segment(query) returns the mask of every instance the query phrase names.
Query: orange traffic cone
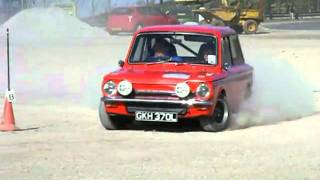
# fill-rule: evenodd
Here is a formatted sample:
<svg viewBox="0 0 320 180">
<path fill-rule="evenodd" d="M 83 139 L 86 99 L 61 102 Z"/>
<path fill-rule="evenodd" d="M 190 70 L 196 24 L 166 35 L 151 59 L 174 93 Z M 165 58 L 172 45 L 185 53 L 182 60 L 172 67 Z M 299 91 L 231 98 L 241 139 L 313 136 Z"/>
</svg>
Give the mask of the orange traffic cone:
<svg viewBox="0 0 320 180">
<path fill-rule="evenodd" d="M 0 127 L 0 131 L 12 131 L 16 130 L 14 114 L 13 109 L 12 102 L 9 102 L 6 97 L 4 107 L 3 118 L 1 120 Z"/>
</svg>

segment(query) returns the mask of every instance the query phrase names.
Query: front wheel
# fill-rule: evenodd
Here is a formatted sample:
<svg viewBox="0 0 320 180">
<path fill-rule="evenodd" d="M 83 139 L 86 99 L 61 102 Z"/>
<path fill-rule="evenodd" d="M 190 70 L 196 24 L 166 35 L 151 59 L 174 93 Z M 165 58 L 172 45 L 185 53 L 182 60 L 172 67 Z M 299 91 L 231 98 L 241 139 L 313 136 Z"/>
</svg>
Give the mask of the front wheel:
<svg viewBox="0 0 320 180">
<path fill-rule="evenodd" d="M 203 130 L 211 132 L 217 132 L 222 131 L 228 128 L 229 124 L 231 120 L 231 112 L 228 104 L 226 100 L 227 99 L 220 97 L 217 101 L 213 115 L 208 117 L 203 117 L 205 118 L 200 119 L 200 124 Z"/>
<path fill-rule="evenodd" d="M 110 130 L 125 129 L 127 125 L 131 123 L 132 121 L 128 120 L 130 119 L 121 118 L 117 116 L 110 116 L 106 113 L 105 106 L 104 102 L 101 102 L 99 108 L 99 118 L 102 125 L 105 129 Z"/>
<path fill-rule="evenodd" d="M 254 20 L 246 20 L 244 23 L 243 28 L 246 34 L 253 34 L 257 32 L 258 28 L 258 22 Z"/>
</svg>

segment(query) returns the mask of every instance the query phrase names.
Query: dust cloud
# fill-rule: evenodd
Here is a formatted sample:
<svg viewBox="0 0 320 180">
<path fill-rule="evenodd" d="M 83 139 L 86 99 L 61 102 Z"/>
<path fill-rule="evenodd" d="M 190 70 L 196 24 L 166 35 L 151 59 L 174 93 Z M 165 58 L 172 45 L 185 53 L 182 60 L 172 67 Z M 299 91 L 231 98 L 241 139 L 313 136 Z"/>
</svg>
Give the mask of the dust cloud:
<svg viewBox="0 0 320 180">
<path fill-rule="evenodd" d="M 312 91 L 312 84 L 303 79 L 301 75 L 289 62 L 284 59 L 277 59 L 274 57 L 262 53 L 253 60 L 249 60 L 249 62 L 254 68 L 254 83 L 252 91 L 252 95 L 248 100 L 243 103 L 239 113 L 235 115 L 235 120 L 233 123 L 233 128 L 244 128 L 256 125 L 263 125 L 270 124 L 282 121 L 292 120 L 313 114 L 315 111 L 314 97 Z"/>
<path fill-rule="evenodd" d="M 110 38 L 103 28 L 98 28 L 92 27 L 74 17 L 69 15 L 63 10 L 56 8 L 35 8 L 22 11 L 11 18 L 0 27 L 0 53 L 1 57 L 0 64 L 0 93 L 4 92 L 6 88 L 6 29 L 10 28 L 11 51 L 10 55 L 12 76 L 12 86 L 15 90 L 17 95 L 17 103 L 42 104 L 68 103 L 94 106 L 94 101 L 98 104 L 100 92 L 99 93 L 100 85 L 103 74 L 116 68 L 116 63 L 111 62 L 118 50 L 112 50 L 112 46 L 108 41 Z"/>
<path fill-rule="evenodd" d="M 81 21 L 74 17 L 69 15 L 63 10 L 59 8 L 33 8 L 24 10 L 12 17 L 6 22 L 5 22 L 0 29 L 2 37 L 6 29 L 9 28 L 11 32 L 11 42 L 14 44 L 21 44 L 34 46 L 52 43 L 62 44 L 60 43 L 66 44 L 71 41 L 76 42 L 86 42 L 91 39 L 98 37 L 105 36 L 106 34 L 103 29 L 95 28 Z"/>
</svg>

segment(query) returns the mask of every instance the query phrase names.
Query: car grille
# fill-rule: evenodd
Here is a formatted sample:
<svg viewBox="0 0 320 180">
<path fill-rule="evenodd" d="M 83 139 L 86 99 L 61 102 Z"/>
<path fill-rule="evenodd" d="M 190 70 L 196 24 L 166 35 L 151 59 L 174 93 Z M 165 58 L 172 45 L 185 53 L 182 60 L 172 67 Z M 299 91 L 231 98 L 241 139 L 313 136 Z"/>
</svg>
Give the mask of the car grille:
<svg viewBox="0 0 320 180">
<path fill-rule="evenodd" d="M 137 111 L 143 111 L 164 112 L 174 112 L 180 114 L 178 115 L 183 115 L 187 113 L 187 105 L 174 104 L 168 103 L 155 103 L 139 102 L 141 103 L 133 102 L 126 102 L 127 111 L 130 113 L 133 113 Z M 135 90 L 134 92 L 129 98 L 137 99 L 164 100 L 180 100 L 180 98 L 176 95 L 174 91 L 151 90 Z M 194 97 L 194 95 L 193 94 L 189 94 L 191 95 L 187 98 Z"/>
</svg>

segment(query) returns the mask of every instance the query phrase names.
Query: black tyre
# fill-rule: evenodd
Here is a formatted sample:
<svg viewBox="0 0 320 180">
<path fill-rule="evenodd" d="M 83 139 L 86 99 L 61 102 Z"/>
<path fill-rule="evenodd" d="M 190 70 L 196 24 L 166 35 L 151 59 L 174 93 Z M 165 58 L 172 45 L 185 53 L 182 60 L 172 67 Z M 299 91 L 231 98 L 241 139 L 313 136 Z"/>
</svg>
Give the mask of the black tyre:
<svg viewBox="0 0 320 180">
<path fill-rule="evenodd" d="M 246 20 L 243 26 L 244 32 L 247 34 L 252 34 L 257 32 L 258 28 L 258 22 L 254 20 Z"/>
<path fill-rule="evenodd" d="M 125 129 L 132 121 L 128 119 L 117 117 L 119 116 L 110 116 L 106 113 L 105 108 L 105 106 L 103 102 L 101 102 L 99 108 L 99 117 L 100 121 L 104 128 L 110 130 Z"/>
<path fill-rule="evenodd" d="M 213 132 L 217 132 L 222 131 L 228 128 L 231 120 L 231 112 L 228 104 L 226 100 L 226 98 L 222 97 L 217 100 L 217 102 L 213 116 L 207 117 L 200 119 L 200 124 L 203 130 L 206 131 Z"/>
</svg>

